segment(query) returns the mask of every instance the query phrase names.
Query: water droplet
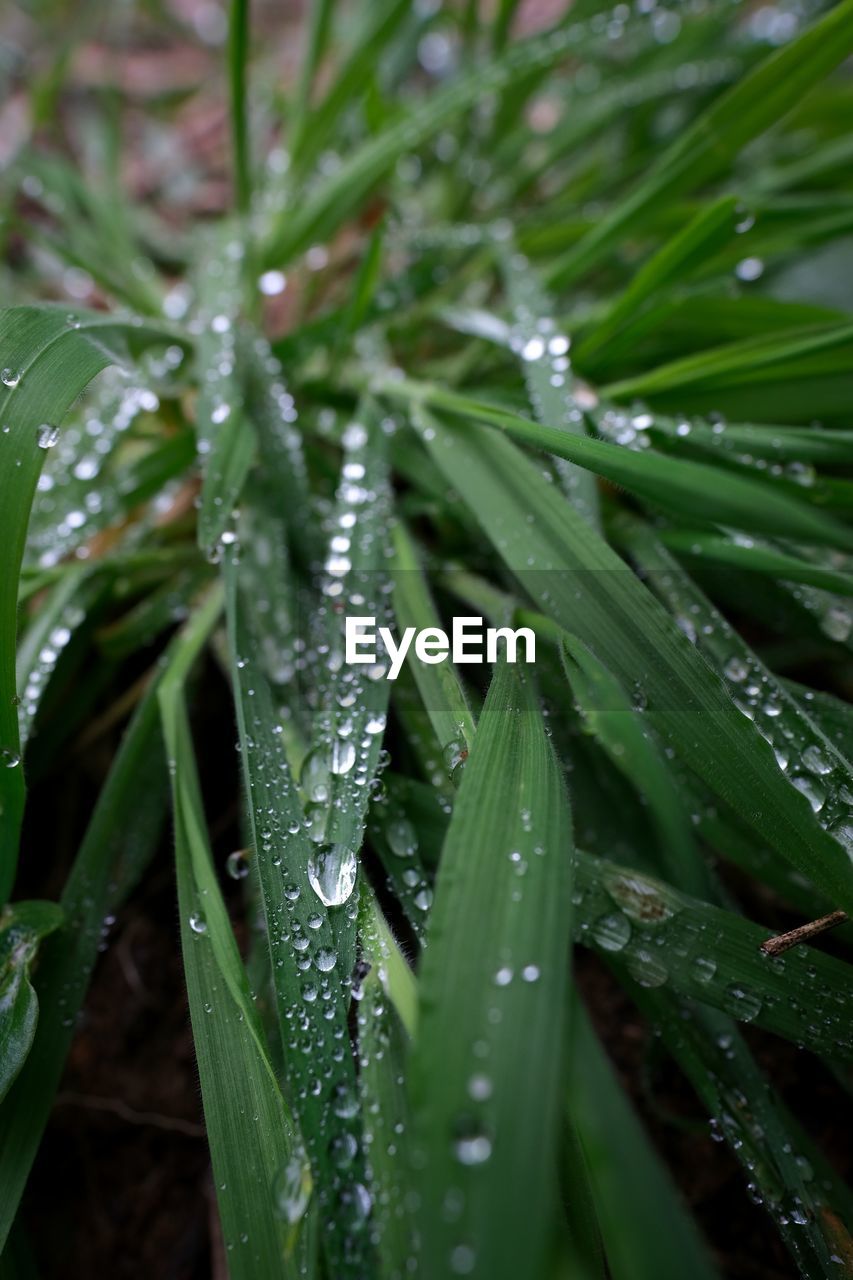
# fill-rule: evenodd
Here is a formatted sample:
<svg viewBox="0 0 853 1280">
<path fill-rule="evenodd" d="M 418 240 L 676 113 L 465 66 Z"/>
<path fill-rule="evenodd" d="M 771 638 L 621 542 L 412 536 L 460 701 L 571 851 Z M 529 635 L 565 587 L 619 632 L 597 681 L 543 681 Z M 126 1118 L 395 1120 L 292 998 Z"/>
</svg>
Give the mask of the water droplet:
<svg viewBox="0 0 853 1280">
<path fill-rule="evenodd" d="M 16 387 L 20 381 L 20 374 L 10 368 L 4 368 L 0 374 L 0 380 L 6 387 L 11 389 Z"/>
<path fill-rule="evenodd" d="M 37 441 L 38 447 L 44 450 L 48 450 L 56 445 L 60 436 L 60 430 L 58 426 L 46 423 L 41 425 L 37 430 Z"/>
<path fill-rule="evenodd" d="M 326 906 L 339 906 L 344 904 L 352 894 L 355 883 L 357 870 L 357 861 L 355 852 L 343 843 L 323 845 L 309 858 L 307 870 L 309 882 L 313 890 Z"/>
<path fill-rule="evenodd" d="M 309 799 L 317 804 L 323 804 L 329 800 L 331 792 L 331 772 L 326 754 L 321 748 L 316 748 L 307 754 L 303 762 L 300 775 L 300 784 Z"/>
<path fill-rule="evenodd" d="M 277 1215 L 290 1225 L 294 1225 L 300 1221 L 307 1209 L 311 1192 L 311 1180 L 308 1168 L 298 1157 L 292 1157 L 276 1176 L 273 1186 L 273 1198 Z"/>
<path fill-rule="evenodd" d="M 332 1095 L 332 1107 L 335 1115 L 342 1119 L 351 1119 L 358 1115 L 359 1107 L 359 1101 L 355 1089 L 347 1083 L 340 1082 L 335 1085 Z"/>
<path fill-rule="evenodd" d="M 453 740 L 443 748 L 443 758 L 450 780 L 457 786 L 461 780 L 461 775 L 468 756 L 468 750 L 463 741 L 459 740 Z"/>
<path fill-rule="evenodd" d="M 611 952 L 621 951 L 629 941 L 631 934 L 631 925 L 625 914 L 621 911 L 607 913 L 594 922 L 592 929 L 592 936 L 596 944 L 604 950 Z"/>
<path fill-rule="evenodd" d="M 812 744 L 803 751 L 802 758 L 802 762 L 808 771 L 816 775 L 824 775 L 831 772 L 832 766 L 819 746 Z"/>
<path fill-rule="evenodd" d="M 246 856 L 246 850 L 238 850 L 231 853 L 226 860 L 226 869 L 227 873 L 232 879 L 239 880 L 244 879 L 249 874 L 249 865 Z"/>
<path fill-rule="evenodd" d="M 760 1012 L 762 1005 L 761 997 L 749 988 L 740 984 L 735 983 L 726 987 L 723 1002 L 726 1011 L 741 1021 L 752 1021 Z"/>
<path fill-rule="evenodd" d="M 347 739 L 337 738 L 333 742 L 330 762 L 331 772 L 337 775 L 346 775 L 352 768 L 356 759 L 356 750 L 354 744 Z"/>
<path fill-rule="evenodd" d="M 640 986 L 652 988 L 664 985 L 668 977 L 668 971 L 662 959 L 649 949 L 639 948 L 628 957 L 627 967 L 632 977 L 637 981 Z"/>
<path fill-rule="evenodd" d="M 390 848 L 395 855 L 401 858 L 409 858 L 414 856 L 418 849 L 418 836 L 411 822 L 405 818 L 399 818 L 387 824 L 386 837 Z"/>
<path fill-rule="evenodd" d="M 201 935 L 207 933 L 207 922 L 201 914 L 196 912 L 189 917 L 189 926 L 194 933 Z"/>
<path fill-rule="evenodd" d="M 317 968 L 322 972 L 328 972 L 332 970 L 337 962 L 337 953 L 331 949 L 325 948 L 320 948 L 316 954 L 315 961 Z"/>
<path fill-rule="evenodd" d="M 665 898 L 663 887 L 634 875 L 623 874 L 609 878 L 606 884 L 607 890 L 610 895 L 630 918 L 644 926 L 656 926 L 670 918 L 679 907 L 674 899 Z"/>
<path fill-rule="evenodd" d="M 694 958 L 691 965 L 691 971 L 692 975 L 696 981 L 705 984 L 711 982 L 717 970 L 717 964 L 714 959 L 699 956 Z"/>
<path fill-rule="evenodd" d="M 745 680 L 749 673 L 748 665 L 738 656 L 732 656 L 724 665 L 724 673 L 728 679 L 734 682 L 739 683 Z"/>
<path fill-rule="evenodd" d="M 285 275 L 281 271 L 275 270 L 270 270 L 263 273 L 260 277 L 258 283 L 260 291 L 264 296 L 275 296 L 283 292 L 287 283 Z"/>
<path fill-rule="evenodd" d="M 481 1127 L 471 1116 L 461 1116 L 458 1121 L 456 1127 L 456 1135 L 453 1145 L 454 1154 L 460 1163 L 467 1166 L 472 1166 L 485 1163 L 492 1154 L 492 1144 L 491 1140 Z"/>
<path fill-rule="evenodd" d="M 468 1093 L 471 1098 L 476 1101 L 485 1101 L 492 1095 L 492 1083 L 490 1078 L 486 1075 L 482 1073 L 476 1073 L 469 1078 L 468 1085 Z"/>
<path fill-rule="evenodd" d="M 815 778 L 802 775 L 791 777 L 792 785 L 807 798 L 812 808 L 813 812 L 818 813 L 822 809 L 825 802 L 825 790 Z"/>
<path fill-rule="evenodd" d="M 453 1248 L 449 1258 L 451 1272 L 455 1275 L 470 1275 L 474 1270 L 476 1263 L 476 1254 L 474 1249 L 467 1245 L 461 1244 Z"/>
<path fill-rule="evenodd" d="M 0 764 L 7 768 L 15 768 L 20 764 L 21 760 L 20 754 L 12 748 L 2 747 L 0 750 Z"/>
</svg>

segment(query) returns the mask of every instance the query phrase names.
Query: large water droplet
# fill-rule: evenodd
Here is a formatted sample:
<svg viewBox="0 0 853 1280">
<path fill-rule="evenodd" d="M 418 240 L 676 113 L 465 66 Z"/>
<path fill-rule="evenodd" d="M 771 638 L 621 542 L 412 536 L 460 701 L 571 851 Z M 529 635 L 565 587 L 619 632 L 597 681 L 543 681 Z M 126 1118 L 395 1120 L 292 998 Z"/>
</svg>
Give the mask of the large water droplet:
<svg viewBox="0 0 853 1280">
<path fill-rule="evenodd" d="M 331 792 L 331 772 L 326 752 L 320 748 L 316 748 L 307 754 L 303 762 L 300 775 L 300 783 L 309 800 L 320 805 L 329 800 Z"/>
<path fill-rule="evenodd" d="M 630 921 L 622 911 L 608 913 L 596 920 L 592 927 L 592 936 L 596 944 L 603 949 L 610 952 L 617 952 L 622 950 L 630 939 L 631 933 Z"/>
<path fill-rule="evenodd" d="M 297 1157 L 293 1157 L 283 1167 L 275 1178 L 273 1186 L 273 1199 L 277 1215 L 289 1224 L 294 1225 L 301 1220 L 309 1203 L 311 1188 L 310 1174 L 305 1164 Z"/>
<path fill-rule="evenodd" d="M 741 1021 L 752 1021 L 760 1012 L 762 1005 L 761 997 L 749 988 L 740 984 L 736 983 L 728 986 L 725 991 L 723 1003 L 726 1011 Z"/>
<path fill-rule="evenodd" d="M 352 894 L 356 879 L 357 863 L 355 852 L 343 843 L 321 846 L 309 859 L 307 868 L 309 881 L 313 890 L 326 906 L 339 906 L 344 904 Z"/>
<path fill-rule="evenodd" d="M 418 836 L 411 822 L 405 818 L 399 818 L 387 824 L 386 837 L 391 851 L 400 858 L 409 858 L 414 856 L 418 848 Z"/>
<path fill-rule="evenodd" d="M 249 867 L 245 850 L 238 850 L 231 853 L 226 860 L 226 870 L 228 874 L 232 879 L 239 880 L 245 878 L 249 872 Z"/>
<path fill-rule="evenodd" d="M 356 750 L 353 742 L 347 739 L 337 738 L 333 742 L 330 762 L 331 772 L 337 775 L 346 775 L 352 768 L 356 759 Z"/>
<path fill-rule="evenodd" d="M 60 436 L 60 431 L 59 427 L 54 425 L 45 423 L 40 426 L 37 430 L 37 441 L 38 447 L 44 450 L 48 450 L 56 445 Z"/>
</svg>

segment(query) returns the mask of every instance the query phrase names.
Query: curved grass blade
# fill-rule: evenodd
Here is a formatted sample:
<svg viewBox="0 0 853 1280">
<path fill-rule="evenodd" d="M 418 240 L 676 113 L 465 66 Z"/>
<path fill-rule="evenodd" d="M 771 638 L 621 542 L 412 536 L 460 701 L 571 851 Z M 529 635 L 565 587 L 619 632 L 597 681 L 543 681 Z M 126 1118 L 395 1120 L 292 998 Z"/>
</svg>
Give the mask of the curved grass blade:
<svg viewBox="0 0 853 1280">
<path fill-rule="evenodd" d="M 585 721 L 614 764 L 640 793 L 651 812 L 659 842 L 659 853 L 662 869 L 674 868 L 674 880 L 701 897 L 713 899 L 714 891 L 708 871 L 697 850 L 688 813 L 657 744 L 643 725 L 642 712 L 637 710 L 618 683 L 588 649 L 573 636 L 562 633 L 560 644 L 563 667 Z"/>
<path fill-rule="evenodd" d="M 579 902 L 576 908 L 575 939 L 607 958 L 616 959 L 642 986 L 661 986 L 721 1011 L 739 1021 L 753 1023 L 814 1052 L 845 1063 L 853 1058 L 853 1037 L 851 1033 L 851 966 L 833 956 L 804 947 L 791 950 L 780 965 L 759 949 L 771 931 L 729 912 L 700 901 L 639 872 L 578 852 L 576 871 Z"/>
<path fill-rule="evenodd" d="M 509 441 L 472 426 L 456 432 L 433 418 L 424 437 L 433 456 L 484 529 L 504 562 L 542 611 L 579 637 L 625 688 L 643 690 L 655 729 L 714 794 L 721 795 L 774 849 L 828 894 L 833 906 L 853 905 L 853 878 L 846 855 L 820 825 L 809 801 L 783 776 L 767 743 L 735 706 L 720 681 L 632 572 L 561 498 L 535 468 Z M 704 733 L 696 734 L 696 718 L 701 716 Z"/>
<path fill-rule="evenodd" d="M 813 564 L 808 561 L 765 542 L 733 537 L 727 538 L 699 530 L 686 530 L 661 531 L 661 543 L 681 556 L 703 562 L 726 565 L 790 582 L 801 582 L 846 597 L 853 596 L 853 575 L 839 571 L 830 565 Z"/>
<path fill-rule="evenodd" d="M 185 679 L 210 626 L 210 607 L 203 611 L 199 638 L 191 623 L 159 687 L 158 698 L 170 767 L 175 823 L 176 863 L 182 946 L 189 1002 L 219 1209 L 232 1278 L 263 1276 L 275 1280 L 299 1274 L 296 1263 L 288 1261 L 288 1237 L 297 1220 L 295 1204 L 279 1205 L 279 1183 L 293 1163 L 301 1164 L 295 1133 L 270 1062 L 266 1043 L 213 867 L 184 696 Z M 221 610 L 222 593 L 214 592 L 214 609 Z"/>
<path fill-rule="evenodd" d="M 17 590 L 31 504 L 46 447 L 71 405 L 96 374 L 112 363 L 125 363 L 132 353 L 151 341 L 175 340 L 169 329 L 153 324 L 135 324 L 98 316 L 69 317 L 67 311 L 48 307 L 17 307 L 0 313 L 0 420 L 7 429 L 0 433 L 0 543 L 3 547 L 3 570 L 0 574 L 0 757 L 6 766 L 0 770 L 0 902 L 7 900 L 14 878 L 25 790 L 21 763 L 15 680 Z"/>
<path fill-rule="evenodd" d="M 339 950 L 334 912 L 352 912 L 354 902 L 344 899 L 339 906 L 327 907 L 314 887 L 316 846 L 308 834 L 302 804 L 291 775 L 282 741 L 281 723 L 259 661 L 258 643 L 246 623 L 244 607 L 237 591 L 237 564 L 230 553 L 224 563 L 233 684 L 243 770 L 284 1054 L 287 1089 L 311 1165 L 324 1247 L 335 1276 L 363 1276 L 370 1251 L 366 1220 L 370 1202 L 366 1188 L 359 1101 L 347 1023 L 352 977 Z M 352 1161 L 342 1168 L 335 1154 L 342 1149 L 353 1150 Z"/>
<path fill-rule="evenodd" d="M 718 249 L 737 233 L 738 203 L 734 197 L 725 196 L 706 207 L 701 208 L 693 218 L 655 253 L 633 277 L 628 287 L 597 321 L 589 334 L 578 347 L 576 357 L 583 365 L 655 295 L 672 284 L 680 285 Z"/>
<path fill-rule="evenodd" d="M 133 886 L 156 848 L 165 815 L 167 777 L 160 739 L 155 681 L 148 688 L 128 726 L 59 902 L 66 922 L 43 946 L 35 983 L 40 1005 L 40 1015 L 27 1065 L 0 1109 L 0 1248 L 10 1229 L 58 1087 L 76 1023 L 97 957 L 105 918 L 115 910 Z"/>
<path fill-rule="evenodd" d="M 26 1059 L 34 1039 L 38 1017 L 38 1000 L 30 980 L 30 971 L 41 940 L 60 926 L 63 920 L 62 909 L 53 902 L 25 901 L 6 908 L 0 915 L 0 1102 L 4 1098 Z"/>
<path fill-rule="evenodd" d="M 622 1088 L 582 1006 L 576 1000 L 571 1015 L 573 1049 L 569 1087 L 572 1113 L 584 1151 L 606 1246 L 607 1259 L 613 1280 L 682 1280 L 686 1274 L 699 1280 L 712 1280 L 719 1275 L 665 1165 L 653 1147 Z M 664 1231 L 649 1230 L 651 1222 L 666 1224 Z"/>
<path fill-rule="evenodd" d="M 324 47 L 327 43 L 333 0 L 316 0 L 311 6 L 311 22 L 307 55 L 303 65 L 295 106 L 291 150 L 295 169 L 302 174 L 329 144 L 342 115 L 363 95 L 366 82 L 376 66 L 381 53 L 397 33 L 401 24 L 411 12 L 411 6 L 404 0 L 383 0 L 365 9 L 363 28 L 328 92 L 308 113 L 308 104 L 311 85 Z"/>
<path fill-rule="evenodd" d="M 521 255 L 504 253 L 501 262 L 514 323 L 508 337 L 509 345 L 521 358 L 530 402 L 539 423 L 560 424 L 560 428 L 570 433 L 585 435 L 584 417 L 576 412 L 571 391 L 572 376 L 568 356 L 570 341 L 568 335 L 559 332 L 554 316 L 554 309 L 535 278 L 531 267 Z M 596 476 L 559 456 L 556 465 L 564 491 L 578 512 L 596 529 L 601 529 Z"/>
<path fill-rule="evenodd" d="M 848 794 L 851 766 L 840 744 L 827 735 L 798 699 L 767 668 L 658 541 L 652 530 L 639 522 L 623 519 L 618 523 L 618 535 L 633 558 L 644 568 L 649 588 L 680 618 L 686 620 L 699 651 L 726 683 L 734 704 L 772 748 L 778 769 L 789 785 L 807 797 L 819 824 L 833 836 L 845 852 L 851 847 L 851 815 Z"/>
<path fill-rule="evenodd" d="M 714 1010 L 686 1005 L 666 997 L 665 992 L 638 984 L 622 976 L 636 1004 L 660 1030 L 666 1046 L 684 1072 L 712 1118 L 712 1130 L 726 1140 L 742 1164 L 752 1190 L 770 1214 L 805 1280 L 825 1280 L 826 1275 L 850 1273 L 853 1255 L 849 1225 L 853 1218 L 850 1193 L 826 1160 L 802 1132 L 763 1075 L 730 1019 Z"/>
<path fill-rule="evenodd" d="M 689 518 L 827 544 L 840 548 L 853 549 L 853 534 L 846 526 L 766 483 L 705 464 L 658 453 L 627 450 L 610 443 L 536 423 L 498 407 L 428 385 L 399 382 L 382 383 L 382 392 L 402 399 L 410 397 L 468 420 L 495 425 L 516 441 L 548 451 L 588 469 L 658 505 Z"/>
<path fill-rule="evenodd" d="M 411 109 L 377 136 L 364 143 L 346 160 L 337 173 L 300 201 L 296 208 L 288 208 L 279 216 L 271 229 L 265 251 L 265 262 L 277 266 L 293 257 L 311 243 L 331 236 L 344 219 L 352 215 L 376 183 L 392 169 L 401 155 L 423 144 L 488 93 L 496 93 L 535 70 L 553 65 L 569 54 L 578 36 L 570 27 L 542 38 L 523 41 L 492 62 L 458 78 L 431 95 L 428 102 Z"/>
<path fill-rule="evenodd" d="M 447 663 L 436 665 L 417 663 L 412 666 L 412 673 L 443 755 L 462 749 L 470 751 L 474 734 L 474 721 L 465 693 L 451 665 Z M 429 594 L 411 537 L 400 522 L 394 529 L 394 609 L 400 634 L 412 626 L 419 630 L 440 626 L 440 620 Z"/>
<path fill-rule="evenodd" d="M 507 664 L 493 678 L 447 835 L 420 979 L 420 1017 L 410 1068 L 410 1093 L 415 1131 L 416 1184 L 420 1198 L 422 1269 L 431 1276 L 458 1273 L 496 1278 L 540 1275 L 549 1234 L 551 1206 L 548 1187 L 555 1142 L 566 992 L 571 901 L 570 816 L 562 782 L 531 687 Z M 458 1211 L 449 1219 L 445 1209 L 447 1190 L 456 1188 Z"/>
<path fill-rule="evenodd" d="M 772 125 L 801 101 L 802 95 L 844 60 L 853 45 L 853 3 L 843 0 L 794 40 L 769 56 L 680 133 L 638 185 L 548 270 L 547 285 L 564 288 L 603 260 L 611 246 L 624 235 L 647 222 L 658 206 L 724 172 L 744 145 Z"/>
</svg>

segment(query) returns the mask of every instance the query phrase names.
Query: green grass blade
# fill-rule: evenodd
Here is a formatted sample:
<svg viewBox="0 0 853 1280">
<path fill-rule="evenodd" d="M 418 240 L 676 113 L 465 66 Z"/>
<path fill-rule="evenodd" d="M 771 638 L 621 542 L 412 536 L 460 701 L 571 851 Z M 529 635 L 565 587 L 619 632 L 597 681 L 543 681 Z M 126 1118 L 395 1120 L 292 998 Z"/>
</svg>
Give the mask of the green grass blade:
<svg viewBox="0 0 853 1280">
<path fill-rule="evenodd" d="M 547 274 L 550 286 L 564 288 L 600 262 L 615 241 L 648 219 L 661 204 L 725 171 L 743 146 L 772 125 L 799 103 L 804 94 L 845 59 L 853 45 L 853 3 L 843 0 L 796 39 L 767 58 L 681 132 L 629 196 L 595 224 L 580 243 L 555 262 Z"/>
<path fill-rule="evenodd" d="M 633 277 L 628 287 L 596 322 L 591 332 L 578 347 L 576 357 L 582 364 L 598 350 L 655 295 L 670 285 L 681 286 L 687 277 L 736 233 L 738 218 L 738 202 L 734 197 L 726 196 L 699 210 L 692 220 L 672 237 Z"/>
<path fill-rule="evenodd" d="M 251 161 L 248 122 L 248 70 L 250 15 L 250 0 L 231 0 L 229 11 L 228 50 L 228 62 L 232 143 L 234 162 L 234 183 L 236 207 L 241 214 L 246 214 L 250 206 L 252 189 Z"/>
<path fill-rule="evenodd" d="M 769 746 L 733 704 L 721 683 L 629 569 L 568 506 L 528 460 L 507 440 L 474 427 L 453 431 L 433 419 L 427 441 L 431 453 L 477 519 L 505 563 L 546 614 L 577 635 L 625 687 L 644 691 L 656 730 L 715 794 L 720 794 L 763 839 L 829 895 L 837 906 L 853 905 L 850 865 L 838 845 L 823 831 L 808 800 L 781 773 Z M 696 734 L 697 717 L 701 715 L 704 731 L 700 741 Z"/>
<path fill-rule="evenodd" d="M 689 814 L 660 749 L 644 725 L 642 712 L 638 711 L 625 692 L 585 645 L 572 636 L 563 634 L 560 646 L 564 669 L 586 724 L 615 765 L 638 791 L 651 812 L 658 840 L 661 866 L 671 879 L 703 897 L 713 896 L 709 873 L 696 848 Z"/>
<path fill-rule="evenodd" d="M 573 1051 L 569 1090 L 572 1111 L 586 1157 L 613 1280 L 682 1280 L 686 1274 L 699 1280 L 714 1280 L 718 1273 L 663 1161 L 654 1149 L 623 1090 L 582 1006 L 577 1002 L 571 1012 Z M 656 1221 L 666 1225 L 662 1231 L 649 1231 L 649 1223 Z"/>
<path fill-rule="evenodd" d="M 222 605 L 222 592 L 217 590 L 201 613 L 197 633 L 192 623 L 159 688 L 158 698 L 169 760 L 175 822 L 176 862 L 182 945 L 191 1016 L 219 1208 L 231 1276 L 280 1278 L 298 1274 L 296 1264 L 288 1261 L 288 1238 L 297 1206 L 279 1205 L 278 1185 L 292 1162 L 301 1163 L 293 1126 L 278 1085 L 213 866 L 205 822 L 183 687 L 194 656 Z"/>
<path fill-rule="evenodd" d="M 351 991 L 351 973 L 338 949 L 337 928 L 333 912 L 353 910 L 353 901 L 327 908 L 311 884 L 316 848 L 307 831 L 301 800 L 292 778 L 282 742 L 280 717 L 259 663 L 257 642 L 246 624 L 244 607 L 237 591 L 237 566 L 230 555 L 224 563 L 234 697 L 240 737 L 242 763 L 287 1075 L 287 1087 L 313 1173 L 325 1249 L 335 1276 L 363 1276 L 370 1249 L 365 1222 L 368 1200 L 356 1080 L 348 1039 L 347 1016 Z M 354 1149 L 353 1161 L 342 1169 L 334 1154 L 341 1146 Z"/>
<path fill-rule="evenodd" d="M 40 1016 L 25 1072 L 17 1080 L 0 1110 L 0 1248 L 7 1237 L 43 1133 L 97 956 L 104 918 L 116 909 L 145 867 L 159 838 L 165 813 L 167 777 L 160 739 L 155 685 L 148 688 L 126 732 L 62 894 L 61 905 L 67 922 L 43 946 L 35 983 L 40 1003 Z"/>
<path fill-rule="evenodd" d="M 451 664 L 432 665 L 416 663 L 411 670 L 443 755 L 450 749 L 452 755 L 454 743 L 461 743 L 468 752 L 473 744 L 474 721 L 465 693 Z M 440 620 L 433 604 L 418 561 L 416 547 L 401 522 L 394 529 L 394 608 L 399 634 L 412 625 L 419 630 L 440 626 Z"/>
<path fill-rule="evenodd" d="M 198 525 L 199 546 L 210 555 L 227 527 L 250 467 L 255 447 L 254 431 L 245 410 L 241 368 L 238 358 L 238 328 L 242 297 L 243 247 L 232 226 L 209 240 L 209 250 L 220 263 L 218 272 L 205 272 L 199 290 L 197 356 L 200 379 L 200 387 L 196 410 L 197 449 L 203 466 L 203 473 Z"/>
<path fill-rule="evenodd" d="M 155 325 L 135 325 L 100 316 L 70 317 L 64 308 L 20 307 L 0 312 L 0 418 L 7 429 L 0 436 L 0 543 L 3 547 L 3 570 L 0 574 L 0 755 L 6 766 L 0 770 L 0 902 L 6 902 L 14 879 L 25 789 L 21 764 L 15 678 L 17 590 L 32 499 L 45 453 L 44 445 L 58 429 L 70 406 L 97 373 L 112 363 L 124 363 L 132 346 L 135 350 L 152 340 L 171 340 L 171 333 Z"/>
<path fill-rule="evenodd" d="M 568 356 L 570 341 L 568 335 L 558 332 L 552 304 L 538 283 L 530 266 L 522 256 L 505 253 L 500 260 L 515 324 L 509 335 L 509 345 L 520 355 L 530 401 L 537 421 L 554 425 L 567 432 L 584 436 L 586 428 L 584 419 L 574 408 L 571 390 L 572 378 Z M 564 490 L 576 509 L 597 530 L 600 526 L 598 492 L 595 476 L 583 468 L 559 458 L 557 467 Z"/>
<path fill-rule="evenodd" d="M 591 470 L 650 501 L 685 517 L 823 543 L 853 550 L 853 535 L 846 526 L 767 483 L 705 464 L 649 451 L 635 452 L 610 443 L 536 423 L 488 403 L 437 388 L 402 382 L 383 384 L 383 391 L 402 398 L 410 396 L 471 421 L 485 422 L 500 429 L 520 443 L 540 448 Z"/>
<path fill-rule="evenodd" d="M 411 1067 L 411 1092 L 422 1225 L 422 1269 L 428 1275 L 465 1274 L 494 1277 L 538 1276 L 544 1261 L 551 1208 L 547 1186 L 555 1138 L 562 1044 L 561 1011 L 565 1008 L 570 914 L 570 817 L 561 778 L 531 689 L 508 664 L 498 669 L 485 705 L 445 843 L 420 980 L 420 1018 Z M 459 1188 L 459 1212 L 449 1219 L 443 1208 L 448 1187 Z"/>
<path fill-rule="evenodd" d="M 34 960 L 41 940 L 60 926 L 63 919 L 62 909 L 52 902 L 29 901 L 5 908 L 0 917 L 0 1042 L 0 1102 L 4 1098 L 26 1059 L 34 1039 L 38 1016 L 38 1000 L 30 980 L 30 968 Z"/>
</svg>

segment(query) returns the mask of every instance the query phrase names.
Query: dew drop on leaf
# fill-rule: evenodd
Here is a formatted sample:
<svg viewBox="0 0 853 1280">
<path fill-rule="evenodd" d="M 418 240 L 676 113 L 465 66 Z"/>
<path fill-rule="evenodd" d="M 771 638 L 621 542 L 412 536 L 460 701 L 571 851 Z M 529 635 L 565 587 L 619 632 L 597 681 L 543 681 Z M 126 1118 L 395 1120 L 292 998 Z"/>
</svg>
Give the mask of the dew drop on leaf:
<svg viewBox="0 0 853 1280">
<path fill-rule="evenodd" d="M 343 843 L 323 845 L 313 853 L 308 862 L 308 878 L 312 888 L 323 904 L 330 907 L 343 905 L 351 896 L 356 881 L 357 863 L 355 852 Z"/>
</svg>

